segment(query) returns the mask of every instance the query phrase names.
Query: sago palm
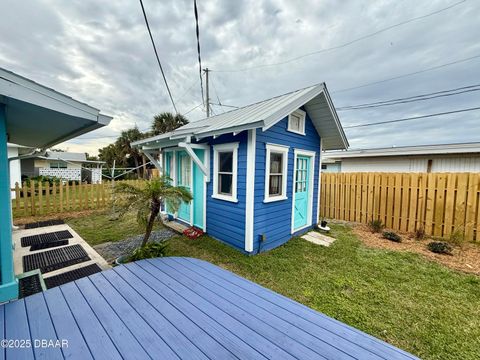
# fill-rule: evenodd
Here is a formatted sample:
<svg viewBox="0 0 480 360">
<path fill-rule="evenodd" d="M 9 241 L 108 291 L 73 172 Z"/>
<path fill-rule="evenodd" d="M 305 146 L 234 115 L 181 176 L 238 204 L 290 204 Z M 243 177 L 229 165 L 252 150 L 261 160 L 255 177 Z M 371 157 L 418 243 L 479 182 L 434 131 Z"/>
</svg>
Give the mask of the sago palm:
<svg viewBox="0 0 480 360">
<path fill-rule="evenodd" d="M 154 223 L 160 211 L 162 201 L 166 203 L 170 211 L 176 212 L 181 205 L 182 201 L 188 203 L 192 200 L 192 195 L 188 189 L 180 186 L 172 186 L 170 177 L 161 177 L 143 182 L 141 186 L 136 186 L 126 183 L 120 183 L 115 186 L 115 192 L 118 196 L 115 202 L 119 210 L 122 215 L 131 211 L 136 211 L 139 224 L 146 226 L 146 231 L 141 246 L 144 246 L 148 241 L 152 231 Z"/>
</svg>

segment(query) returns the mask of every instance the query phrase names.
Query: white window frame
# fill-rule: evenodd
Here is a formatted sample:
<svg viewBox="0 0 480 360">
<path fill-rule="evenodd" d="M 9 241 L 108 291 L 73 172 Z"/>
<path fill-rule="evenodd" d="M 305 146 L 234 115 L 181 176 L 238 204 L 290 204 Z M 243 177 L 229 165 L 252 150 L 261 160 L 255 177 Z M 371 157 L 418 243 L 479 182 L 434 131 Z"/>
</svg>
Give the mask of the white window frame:
<svg viewBox="0 0 480 360">
<path fill-rule="evenodd" d="M 237 194 L 237 185 L 238 163 L 238 152 L 239 142 L 235 142 L 233 143 L 229 143 L 214 145 L 213 148 L 214 152 L 213 181 L 213 191 L 212 198 L 231 202 L 238 203 Z M 218 164 L 220 152 L 229 152 L 233 152 L 232 165 L 232 195 L 222 194 L 218 193 L 218 176 L 219 168 Z"/>
<path fill-rule="evenodd" d="M 300 109 L 297 109 L 288 116 L 288 124 L 287 131 L 298 134 L 302 135 L 306 135 L 305 131 L 306 113 L 306 112 Z M 291 128 L 291 116 L 294 115 L 295 115 L 300 117 L 301 123 L 301 131 L 297 131 L 297 130 Z"/>
<path fill-rule="evenodd" d="M 266 144 L 266 151 L 265 174 L 265 185 L 264 198 L 263 202 L 266 203 L 285 200 L 288 199 L 287 194 L 287 182 L 288 166 L 288 162 L 289 146 L 280 145 L 276 144 Z M 281 153 L 283 155 L 282 168 L 282 195 L 270 195 L 269 192 L 270 168 L 270 162 L 271 152 L 277 153 Z"/>
</svg>

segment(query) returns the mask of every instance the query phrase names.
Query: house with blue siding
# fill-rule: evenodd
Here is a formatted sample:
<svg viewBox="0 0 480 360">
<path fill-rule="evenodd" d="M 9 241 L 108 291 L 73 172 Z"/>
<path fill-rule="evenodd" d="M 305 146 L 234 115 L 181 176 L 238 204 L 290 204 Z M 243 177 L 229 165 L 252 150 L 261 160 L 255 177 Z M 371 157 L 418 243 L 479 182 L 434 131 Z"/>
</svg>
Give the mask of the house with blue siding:
<svg viewBox="0 0 480 360">
<path fill-rule="evenodd" d="M 175 185 L 187 187 L 193 194 L 192 202 L 183 204 L 173 216 L 179 222 L 202 229 L 211 236 L 246 253 L 254 254 L 280 246 L 291 238 L 313 228 L 319 221 L 318 213 L 320 196 L 321 151 L 347 149 L 348 143 L 326 86 L 322 83 L 259 102 L 221 114 L 192 122 L 168 133 L 141 140 L 131 144 L 143 152 L 162 173 L 170 177 Z M 169 214 L 168 205 L 165 210 Z"/>
</svg>

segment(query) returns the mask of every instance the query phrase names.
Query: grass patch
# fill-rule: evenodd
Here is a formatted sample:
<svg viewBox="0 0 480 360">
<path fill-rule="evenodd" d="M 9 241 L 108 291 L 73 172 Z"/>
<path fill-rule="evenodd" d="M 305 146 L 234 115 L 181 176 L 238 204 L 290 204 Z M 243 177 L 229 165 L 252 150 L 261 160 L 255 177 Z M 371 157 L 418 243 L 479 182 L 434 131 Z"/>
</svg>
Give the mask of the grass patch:
<svg viewBox="0 0 480 360">
<path fill-rule="evenodd" d="M 145 227 L 138 225 L 135 214 L 128 214 L 116 220 L 112 220 L 112 216 L 110 211 L 105 212 L 100 212 L 91 216 L 65 219 L 66 223 L 70 226 L 86 240 L 92 246 L 111 241 L 119 241 L 131 236 L 139 235 L 145 233 Z M 159 222 L 154 226 L 154 230 L 162 226 Z"/>
<path fill-rule="evenodd" d="M 348 226 L 332 225 L 332 234 L 338 240 L 328 248 L 318 246 L 297 238 L 274 250 L 255 256 L 247 256 L 207 236 L 192 241 L 182 236 L 173 237 L 167 255 L 200 258 L 222 267 L 291 298 L 425 359 L 479 359 L 480 349 L 480 277 L 456 272 L 414 253 L 368 248 L 361 243 Z M 117 221 L 109 221 L 109 213 L 90 217 L 68 220 L 69 224 L 92 245 L 107 241 L 121 240 L 128 236 L 142 233 L 143 229 L 136 224 L 135 216 Z"/>
</svg>

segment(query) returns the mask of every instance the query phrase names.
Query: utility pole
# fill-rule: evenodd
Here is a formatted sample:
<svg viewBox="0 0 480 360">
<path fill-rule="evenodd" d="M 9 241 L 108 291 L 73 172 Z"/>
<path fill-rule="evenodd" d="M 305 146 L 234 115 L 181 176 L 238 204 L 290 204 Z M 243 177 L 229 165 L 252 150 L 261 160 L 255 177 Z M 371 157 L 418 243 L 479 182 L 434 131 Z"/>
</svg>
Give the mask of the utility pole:
<svg viewBox="0 0 480 360">
<path fill-rule="evenodd" d="M 207 117 L 210 117 L 210 106 L 209 87 L 209 71 L 211 71 L 207 68 L 204 69 L 204 70 L 206 78 L 206 111 Z"/>
</svg>

